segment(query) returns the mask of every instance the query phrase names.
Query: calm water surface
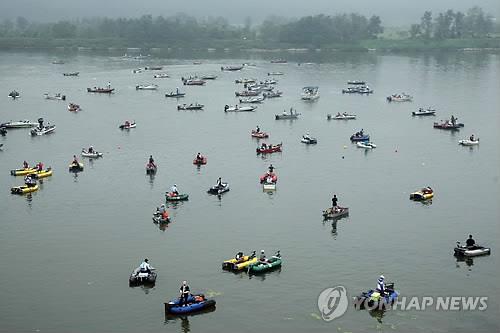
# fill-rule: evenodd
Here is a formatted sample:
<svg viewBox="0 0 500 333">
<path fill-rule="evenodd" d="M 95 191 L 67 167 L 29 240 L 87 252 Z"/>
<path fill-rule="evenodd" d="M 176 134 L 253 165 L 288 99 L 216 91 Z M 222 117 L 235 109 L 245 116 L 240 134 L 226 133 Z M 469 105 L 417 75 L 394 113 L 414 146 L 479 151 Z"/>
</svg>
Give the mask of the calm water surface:
<svg viewBox="0 0 500 333">
<path fill-rule="evenodd" d="M 54 54 L 0 52 L 0 121 L 42 118 L 58 126 L 54 135 L 32 138 L 26 130 L 11 130 L 0 141 L 5 146 L 0 153 L 0 261 L 4 269 L 0 277 L 0 331 L 151 332 L 272 332 L 353 332 L 394 331 L 398 332 L 499 331 L 499 266 L 499 164 L 500 56 L 493 53 L 452 53 L 428 55 L 336 54 L 327 58 L 302 54 L 298 60 L 280 66 L 261 59 L 206 59 L 196 66 L 191 59 L 158 59 L 141 62 L 91 55 L 57 55 L 67 63 L 53 66 Z M 382 318 L 349 308 L 345 315 L 329 323 L 318 318 L 317 297 L 323 289 L 343 284 L 351 296 L 373 287 L 382 272 L 404 296 L 457 295 L 489 296 L 488 309 L 482 312 L 388 311 Z M 261 104 L 255 113 L 223 113 L 223 105 L 236 103 L 234 79 L 244 77 L 266 78 L 269 71 L 283 71 L 278 87 L 285 96 Z M 265 249 L 269 255 L 279 248 L 285 261 L 281 270 L 259 277 L 221 272 L 220 263 L 240 250 L 246 251 Z M 163 302 L 177 295 L 181 280 L 187 279 L 192 288 L 217 299 L 216 312 L 174 320 L 165 320 Z M 20 166 L 23 160 L 42 161 L 55 171 L 31 197 L 10 195 L 9 188 L 22 183 L 22 178 L 9 176 L 9 170 Z M 151 213 L 164 199 L 164 192 L 175 183 L 190 196 L 189 201 L 170 208 L 173 223 L 163 230 L 151 222 Z M 479 243 L 492 247 L 492 256 L 473 259 L 473 263 L 457 262 L 452 253 L 455 240 L 463 240 L 471 232 Z M 128 274 L 146 256 L 159 273 L 156 288 L 128 288 Z M 262 158 L 254 153 L 257 143 L 248 133 L 257 125 L 271 134 L 268 142 L 284 144 L 283 152 Z M 90 144 L 106 154 L 101 160 L 85 161 L 85 170 L 75 176 L 66 169 L 73 155 Z M 341 205 L 350 207 L 351 215 L 335 224 L 322 221 L 321 210 L 329 206 L 332 193 L 338 193 Z M 164 93 L 178 86 L 188 93 L 184 101 L 205 103 L 205 111 L 176 111 L 177 100 L 164 98 Z M 280 178 L 276 193 L 263 193 L 257 178 L 272 162 Z M 342 95 L 341 90 L 351 79 L 366 79 L 376 92 L 371 96 Z M 349 143 L 349 136 L 363 127 L 378 147 L 366 152 Z M 218 78 L 203 87 L 181 87 L 180 76 L 217 73 Z M 408 201 L 409 192 L 430 184 L 437 193 L 431 205 Z M 454 133 L 432 129 L 432 121 L 448 118 L 453 114 L 466 126 Z M 66 102 L 43 100 L 44 92 L 61 92 L 84 109 L 76 114 L 68 112 Z M 205 193 L 219 176 L 230 183 L 231 191 L 219 199 Z M 171 78 L 152 80 L 153 72 L 133 74 L 132 69 L 149 65 L 163 65 Z M 319 85 L 321 96 L 317 102 L 307 104 L 299 99 L 302 86 Z M 292 106 L 303 114 L 298 121 L 274 121 L 274 114 Z M 86 94 L 85 87 L 104 86 L 109 80 L 117 90 L 112 96 Z M 348 122 L 326 121 L 326 114 L 345 111 L 358 114 L 358 119 Z M 386 103 L 386 95 L 404 91 L 414 96 L 414 103 Z M 430 105 L 439 110 L 435 118 L 412 118 L 410 112 Z M 220 72 L 221 65 L 251 62 L 257 65 L 236 73 Z M 154 178 L 145 175 L 144 164 L 151 153 L 160 167 Z M 456 143 L 472 133 L 481 138 L 481 145 L 470 149 Z M 198 151 L 208 155 L 208 165 L 198 169 L 190 163 Z M 320 141 L 315 147 L 300 144 L 300 136 L 308 131 Z M 137 128 L 126 133 L 116 127 L 126 119 L 136 120 Z M 160 91 L 135 91 L 135 84 L 155 82 Z M 5 96 L 14 88 L 23 96 L 14 102 Z M 80 77 L 62 77 L 65 71 L 81 71 Z"/>
</svg>

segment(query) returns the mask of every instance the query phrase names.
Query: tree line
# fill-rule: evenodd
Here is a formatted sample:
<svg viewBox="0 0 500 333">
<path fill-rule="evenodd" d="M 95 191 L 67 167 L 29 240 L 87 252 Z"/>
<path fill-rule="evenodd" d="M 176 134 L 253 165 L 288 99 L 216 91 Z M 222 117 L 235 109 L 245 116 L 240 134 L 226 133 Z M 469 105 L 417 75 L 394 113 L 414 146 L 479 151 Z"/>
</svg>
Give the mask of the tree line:
<svg viewBox="0 0 500 333">
<path fill-rule="evenodd" d="M 450 9 L 444 12 L 439 13 L 434 18 L 431 11 L 425 11 L 418 24 L 412 24 L 409 31 L 410 38 L 415 39 L 423 39 L 427 40 L 434 39 L 448 39 L 471 38 L 485 37 L 494 32 L 495 28 L 494 20 L 492 16 L 483 12 L 481 8 L 476 6 L 469 9 L 464 13 L 459 11 L 455 12 Z"/>
<path fill-rule="evenodd" d="M 274 17 L 266 19 L 261 25 L 252 26 L 251 21 L 248 17 L 243 25 L 230 25 L 226 19 L 221 17 L 204 19 L 199 19 L 183 14 L 169 17 L 146 15 L 136 18 L 95 18 L 70 21 L 64 20 L 53 23 L 43 23 L 31 22 L 21 16 L 14 21 L 6 20 L 0 23 L 0 37 L 18 38 L 53 39 L 117 39 L 134 44 L 156 44 L 161 45 L 204 42 L 218 40 L 238 40 L 261 41 L 269 43 L 287 43 L 318 47 L 329 44 L 351 42 L 374 38 L 383 31 L 381 19 L 377 16 L 367 17 L 353 13 L 330 16 L 324 15 L 308 16 L 293 20 Z"/>
</svg>

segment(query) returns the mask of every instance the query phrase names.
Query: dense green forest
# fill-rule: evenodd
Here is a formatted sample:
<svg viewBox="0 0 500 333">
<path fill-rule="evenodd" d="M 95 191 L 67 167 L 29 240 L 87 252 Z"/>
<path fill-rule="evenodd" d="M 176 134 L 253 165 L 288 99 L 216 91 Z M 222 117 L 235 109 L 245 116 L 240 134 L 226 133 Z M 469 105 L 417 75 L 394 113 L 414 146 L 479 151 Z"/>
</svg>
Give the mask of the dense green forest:
<svg viewBox="0 0 500 333">
<path fill-rule="evenodd" d="M 286 19 L 278 17 L 271 17 L 254 26 L 249 18 L 241 25 L 230 25 L 226 19 L 221 17 L 204 19 L 198 19 L 184 14 L 168 17 L 145 15 L 138 18 L 94 18 L 71 21 L 64 20 L 52 23 L 31 22 L 22 17 L 13 20 L 5 20 L 0 23 L 0 47 L 49 47 L 62 46 L 75 47 L 79 46 L 100 48 L 109 47 L 163 47 L 220 48 L 224 47 L 237 48 L 260 48 L 264 49 L 286 47 L 317 48 L 353 48 L 394 46 L 394 40 L 388 42 L 379 16 L 366 17 L 362 15 L 353 13 L 347 14 L 308 16 L 296 19 Z M 434 17 L 430 11 L 425 12 L 419 24 L 413 24 L 409 30 L 401 33 L 401 39 L 413 40 L 413 42 L 400 45 L 416 45 L 414 41 L 424 41 L 429 45 L 440 45 L 434 41 L 448 39 L 479 39 L 490 37 L 498 27 L 491 16 L 484 13 L 480 7 L 474 7 L 463 13 L 449 10 Z"/>
</svg>

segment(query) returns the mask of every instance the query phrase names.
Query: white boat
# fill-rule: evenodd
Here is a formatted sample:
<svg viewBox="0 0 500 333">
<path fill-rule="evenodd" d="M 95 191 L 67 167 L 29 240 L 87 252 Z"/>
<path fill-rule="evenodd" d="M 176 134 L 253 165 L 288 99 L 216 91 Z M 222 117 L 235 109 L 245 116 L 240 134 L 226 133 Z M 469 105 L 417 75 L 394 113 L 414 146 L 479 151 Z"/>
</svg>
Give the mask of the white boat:
<svg viewBox="0 0 500 333">
<path fill-rule="evenodd" d="M 338 120 L 347 120 L 356 119 L 356 115 L 354 114 L 350 114 L 343 112 L 345 113 L 337 113 L 337 115 L 333 116 L 330 114 L 327 115 L 327 120 L 333 120 L 331 119 Z"/>
<path fill-rule="evenodd" d="M 240 103 L 260 103 L 264 101 L 265 97 L 261 96 L 259 97 L 254 97 L 240 98 Z"/>
<path fill-rule="evenodd" d="M 136 90 L 156 90 L 158 89 L 158 85 L 154 84 L 150 84 L 148 85 L 136 85 Z"/>
<path fill-rule="evenodd" d="M 265 181 L 263 184 L 263 190 L 268 191 L 272 191 L 276 190 L 276 184 L 277 186 L 276 182 L 269 182 Z"/>
<path fill-rule="evenodd" d="M 213 75 L 207 74 L 209 75 L 204 75 L 200 77 L 202 81 L 203 80 L 213 80 L 217 79 L 217 75 Z"/>
<path fill-rule="evenodd" d="M 316 86 L 307 86 L 302 89 L 302 94 L 301 96 L 302 100 L 312 101 L 318 99 L 319 97 L 319 88 Z"/>
<path fill-rule="evenodd" d="M 418 111 L 414 111 L 412 112 L 412 116 L 431 116 L 435 115 L 436 111 L 436 110 L 429 107 L 427 109 L 419 108 Z"/>
<path fill-rule="evenodd" d="M 39 136 L 49 134 L 56 130 L 56 126 L 54 125 L 48 125 L 41 128 L 40 127 L 36 127 L 32 129 L 31 128 L 30 134 L 33 136 Z"/>
<path fill-rule="evenodd" d="M 169 78 L 169 75 L 166 73 L 159 73 L 161 74 L 156 74 L 152 77 L 155 78 Z"/>
<path fill-rule="evenodd" d="M 376 148 L 376 145 L 374 143 L 365 141 L 360 141 L 356 143 L 356 144 L 358 148 L 371 149 Z"/>
<path fill-rule="evenodd" d="M 282 72 L 268 72 L 267 75 L 270 76 L 280 76 L 285 74 Z"/>
<path fill-rule="evenodd" d="M 45 99 L 50 100 L 66 100 L 66 96 L 59 93 L 57 93 L 53 95 L 49 94 L 50 93 L 45 93 L 44 96 Z"/>
<path fill-rule="evenodd" d="M 461 245 L 459 241 L 457 241 L 456 246 L 454 249 L 454 252 L 455 256 L 462 257 L 472 257 L 484 255 L 488 255 L 491 253 L 491 249 L 486 247 L 480 246 L 474 245 L 476 246 L 469 247 Z"/>
<path fill-rule="evenodd" d="M 301 140 L 302 143 L 309 144 L 317 144 L 317 139 L 315 138 L 313 138 L 308 135 L 304 135 Z"/>
<path fill-rule="evenodd" d="M 284 92 L 278 91 L 270 91 L 268 92 L 264 92 L 263 95 L 265 98 L 274 98 L 281 97 L 283 93 Z"/>
<path fill-rule="evenodd" d="M 103 155 L 103 153 L 95 151 L 93 152 L 89 152 L 83 148 L 82 149 L 81 155 L 84 157 L 95 158 L 102 157 Z"/>
<path fill-rule="evenodd" d="M 224 111 L 227 112 L 253 112 L 258 107 L 256 106 L 238 106 L 240 105 L 232 106 L 227 105 L 224 107 Z"/>
<path fill-rule="evenodd" d="M 413 98 L 413 97 L 409 95 L 404 93 L 399 93 L 401 94 L 394 94 L 386 98 L 388 102 L 411 102 Z"/>
<path fill-rule="evenodd" d="M 240 84 L 251 84 L 256 82 L 257 81 L 256 79 L 248 78 L 239 78 L 241 79 L 237 79 L 236 78 L 235 83 Z"/>
<path fill-rule="evenodd" d="M 479 145 L 479 138 L 478 138 L 474 140 L 466 139 L 460 140 L 457 142 L 461 145 L 466 146 L 470 146 Z"/>
<path fill-rule="evenodd" d="M 1 124 L 1 127 L 9 128 L 13 129 L 18 128 L 30 128 L 34 127 L 38 125 L 38 123 L 32 122 L 28 120 L 20 120 L 18 121 L 12 121 Z"/>
<path fill-rule="evenodd" d="M 136 128 L 136 124 L 135 121 L 133 122 L 128 122 L 128 123 L 126 122 L 123 124 L 118 127 L 123 130 L 125 129 L 129 129 Z"/>
</svg>

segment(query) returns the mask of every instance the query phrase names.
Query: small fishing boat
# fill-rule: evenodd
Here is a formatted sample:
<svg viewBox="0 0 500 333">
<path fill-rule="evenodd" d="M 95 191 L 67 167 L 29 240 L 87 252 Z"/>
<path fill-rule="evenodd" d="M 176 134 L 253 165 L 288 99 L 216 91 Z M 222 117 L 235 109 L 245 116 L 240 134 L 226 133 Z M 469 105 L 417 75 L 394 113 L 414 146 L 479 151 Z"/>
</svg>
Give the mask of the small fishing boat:
<svg viewBox="0 0 500 333">
<path fill-rule="evenodd" d="M 256 110 L 257 108 L 257 106 L 241 106 L 237 105 L 233 106 L 225 105 L 224 110 L 224 112 L 252 112 Z"/>
<path fill-rule="evenodd" d="M 271 91 L 267 92 L 263 92 L 263 97 L 268 98 L 277 98 L 282 96 L 283 92 L 279 91 Z"/>
<path fill-rule="evenodd" d="M 352 86 L 354 87 L 349 87 L 345 89 L 342 89 L 342 93 L 345 94 L 350 94 L 354 93 L 361 94 L 370 94 L 374 92 L 372 89 L 367 86 Z"/>
<path fill-rule="evenodd" d="M 164 303 L 165 309 L 165 313 L 169 315 L 182 315 L 182 316 L 194 313 L 202 312 L 202 311 L 215 308 L 216 301 L 212 299 L 208 299 L 202 294 L 190 294 L 187 301 L 188 304 L 183 305 L 180 299 L 178 298 L 172 300 L 167 303 Z"/>
<path fill-rule="evenodd" d="M 80 162 L 76 163 L 71 163 L 69 166 L 69 171 L 72 172 L 79 172 L 84 170 L 84 165 Z"/>
<path fill-rule="evenodd" d="M 286 64 L 287 62 L 287 60 L 283 59 L 279 58 L 281 59 L 274 59 L 270 61 L 271 63 L 278 64 Z"/>
<path fill-rule="evenodd" d="M 26 185 L 12 187 L 11 189 L 11 193 L 14 194 L 20 194 L 20 195 L 34 192 L 38 190 L 40 185 L 36 184 L 34 186 L 30 186 Z"/>
<path fill-rule="evenodd" d="M 182 81 L 184 85 L 193 86 L 201 86 L 205 85 L 206 81 L 201 79 L 187 79 Z"/>
<path fill-rule="evenodd" d="M 459 123 L 448 121 L 450 120 L 447 120 L 443 121 L 439 122 L 441 123 L 435 122 L 434 121 L 433 127 L 439 129 L 450 130 L 455 131 L 453 130 L 458 130 L 463 127 L 464 127 L 464 124 L 463 123 Z"/>
<path fill-rule="evenodd" d="M 281 251 L 277 251 L 275 255 L 270 258 L 266 260 L 259 260 L 255 263 L 248 266 L 248 273 L 251 274 L 258 274 L 267 272 L 280 268 L 282 265 L 282 258 L 280 252 Z"/>
<path fill-rule="evenodd" d="M 349 208 L 347 207 L 343 207 L 338 206 L 334 207 L 330 207 L 324 210 L 323 213 L 323 217 L 326 219 L 335 219 L 350 215 L 349 214 Z"/>
<path fill-rule="evenodd" d="M 470 138 L 468 139 L 459 140 L 458 142 L 459 144 L 465 146 L 472 146 L 479 145 L 479 138 L 472 140 Z"/>
<path fill-rule="evenodd" d="M 309 144 L 317 144 L 317 139 L 315 138 L 313 138 L 308 135 L 303 135 L 303 136 L 301 140 L 302 143 Z"/>
<path fill-rule="evenodd" d="M 219 186 L 220 185 L 215 185 L 208 189 L 207 193 L 216 195 L 220 195 L 230 190 L 228 183 L 223 183 Z"/>
<path fill-rule="evenodd" d="M 12 98 L 13 99 L 21 98 L 20 97 L 20 93 L 14 90 L 15 91 L 11 91 L 8 95 L 8 97 Z"/>
<path fill-rule="evenodd" d="M 150 67 L 146 67 L 143 69 L 147 70 L 156 71 L 163 70 L 163 66 L 148 66 Z"/>
<path fill-rule="evenodd" d="M 271 145 L 266 145 L 264 142 L 261 146 L 256 148 L 257 155 L 258 154 L 268 154 L 282 151 L 282 143 L 274 145 L 270 144 Z"/>
<path fill-rule="evenodd" d="M 87 92 L 92 93 L 100 93 L 109 94 L 113 93 L 115 89 L 113 88 L 99 88 L 96 87 L 92 88 L 87 88 Z"/>
<path fill-rule="evenodd" d="M 369 141 L 370 137 L 368 134 L 364 134 L 362 129 L 361 131 L 354 133 L 356 134 L 351 135 L 350 139 L 352 142 L 365 141 Z"/>
<path fill-rule="evenodd" d="M 66 72 L 62 74 L 64 75 L 62 76 L 74 76 L 72 77 L 78 76 L 80 72 Z"/>
<path fill-rule="evenodd" d="M 434 192 L 432 188 L 431 187 L 428 187 L 424 188 L 420 189 L 422 190 L 416 191 L 410 194 L 410 199 L 413 200 L 418 201 L 422 201 L 426 200 L 431 199 L 434 197 Z"/>
<path fill-rule="evenodd" d="M 178 194 L 170 192 L 166 192 L 166 201 L 184 201 L 188 200 L 189 196 L 188 194 Z"/>
<path fill-rule="evenodd" d="M 182 92 L 177 91 L 175 92 L 170 92 L 165 94 L 165 97 L 178 98 L 184 97 L 187 94 Z"/>
<path fill-rule="evenodd" d="M 239 78 L 241 79 L 237 79 L 236 78 L 235 83 L 240 84 L 249 84 L 256 83 L 257 80 L 256 79 L 248 78 Z"/>
<path fill-rule="evenodd" d="M 242 90 L 244 91 L 236 92 L 235 91 L 235 96 L 238 97 L 249 97 L 258 96 L 260 93 L 260 91 L 248 90 Z"/>
<path fill-rule="evenodd" d="M 200 156 L 200 158 L 196 158 L 196 156 L 194 160 L 193 159 L 193 164 L 196 165 L 206 165 L 207 163 L 207 157 L 205 156 Z"/>
<path fill-rule="evenodd" d="M 204 75 L 200 77 L 202 81 L 203 80 L 213 80 L 217 79 L 217 75 Z"/>
<path fill-rule="evenodd" d="M 98 158 L 103 156 L 103 153 L 101 152 L 94 151 L 90 152 L 84 148 L 82 148 L 81 155 L 83 157 L 94 158 Z"/>
<path fill-rule="evenodd" d="M 456 242 L 456 246 L 454 249 L 454 255 L 458 257 L 473 257 L 477 256 L 488 255 L 491 253 L 491 249 L 486 247 L 476 245 L 472 246 L 462 246 L 459 241 Z"/>
<path fill-rule="evenodd" d="M 374 143 L 366 141 L 358 141 L 356 144 L 356 145 L 358 148 L 371 149 L 376 148 L 376 145 Z"/>
<path fill-rule="evenodd" d="M 356 119 L 356 115 L 354 114 L 349 114 L 345 112 L 343 113 L 338 113 L 334 116 L 333 116 L 330 114 L 327 115 L 327 120 L 349 120 Z"/>
<path fill-rule="evenodd" d="M 386 98 L 388 102 L 411 102 L 413 99 L 413 97 L 409 95 L 404 93 L 399 93 L 401 94 L 394 94 Z"/>
<path fill-rule="evenodd" d="M 234 66 L 223 66 L 221 67 L 221 71 L 238 71 L 242 70 L 244 66 L 236 65 L 232 65 Z"/>
<path fill-rule="evenodd" d="M 34 127 L 38 125 L 39 124 L 28 120 L 20 120 L 18 121 L 12 121 L 4 123 L 0 125 L 1 127 L 10 129 L 25 128 L 30 128 Z"/>
<path fill-rule="evenodd" d="M 66 96 L 59 93 L 57 93 L 53 95 L 49 94 L 50 93 L 45 93 L 44 96 L 45 99 L 50 100 L 62 100 L 62 101 L 66 100 Z"/>
<path fill-rule="evenodd" d="M 79 105 L 74 103 L 70 103 L 68 106 L 68 111 L 72 112 L 76 112 L 81 111 L 81 109 Z"/>
<path fill-rule="evenodd" d="M 46 125 L 48 126 L 38 127 L 38 126 L 34 128 L 31 129 L 30 134 L 33 136 L 39 136 L 49 134 L 55 131 L 56 127 L 55 125 Z"/>
<path fill-rule="evenodd" d="M 119 124 L 119 128 L 123 130 L 126 129 L 131 129 L 136 127 L 136 125 L 135 121 L 133 122 L 126 121 L 124 124 L 120 125 Z"/>
<path fill-rule="evenodd" d="M 267 75 L 270 76 L 280 76 L 285 74 L 282 72 L 276 71 L 274 72 L 268 72 Z"/>
<path fill-rule="evenodd" d="M 436 110 L 429 107 L 427 109 L 419 108 L 418 111 L 414 111 L 412 112 L 412 116 L 434 116 L 436 112 Z"/>
<path fill-rule="evenodd" d="M 205 107 L 204 106 L 203 104 L 196 103 L 192 104 L 192 103 L 190 104 L 185 104 L 179 105 L 177 106 L 177 110 L 201 110 Z"/>
<path fill-rule="evenodd" d="M 275 172 L 270 172 L 268 171 L 263 175 L 259 177 L 260 182 L 263 186 L 263 190 L 266 191 L 272 191 L 276 190 L 277 183 L 278 177 Z"/>
<path fill-rule="evenodd" d="M 158 85 L 154 84 L 150 84 L 148 85 L 136 85 L 136 90 L 156 90 L 158 89 Z"/>
<path fill-rule="evenodd" d="M 157 74 L 153 75 L 153 78 L 159 79 L 160 78 L 169 78 L 169 75 L 166 73 L 159 73 L 161 74 Z"/>
<path fill-rule="evenodd" d="M 222 269 L 224 270 L 235 271 L 240 271 L 247 268 L 250 265 L 257 262 L 256 252 L 254 250 L 250 255 L 242 256 L 241 259 L 231 258 L 233 259 L 225 260 L 222 264 Z"/>
<path fill-rule="evenodd" d="M 159 209 L 157 207 L 157 211 L 154 213 L 153 214 L 152 219 L 154 223 L 163 224 L 170 223 L 171 221 L 170 217 L 169 217 L 167 212 L 165 210 L 165 214 L 160 213 Z"/>
<path fill-rule="evenodd" d="M 348 83 L 346 84 L 351 85 L 366 85 L 366 82 L 365 81 L 357 80 L 351 80 L 346 82 Z"/>
<path fill-rule="evenodd" d="M 268 138 L 269 136 L 269 134 L 265 132 L 260 132 L 260 131 L 258 132 L 254 130 L 251 131 L 251 136 L 255 138 L 263 139 L 264 138 Z"/>
<path fill-rule="evenodd" d="M 299 115 L 301 114 L 292 108 L 289 108 L 291 109 L 287 112 L 285 109 L 282 114 L 276 114 L 275 117 L 276 120 L 281 120 L 294 119 L 298 119 Z"/>
<path fill-rule="evenodd" d="M 307 86 L 306 88 L 305 86 L 302 90 L 301 98 L 302 100 L 311 101 L 315 100 L 319 98 L 319 87 L 315 86 Z"/>
<path fill-rule="evenodd" d="M 355 299 L 355 308 L 359 310 L 363 309 L 367 307 L 370 309 L 384 310 L 391 306 L 397 299 L 400 294 L 394 290 L 394 283 L 389 283 L 385 285 L 386 291 L 385 295 L 383 296 L 375 290 L 371 289 L 363 293 Z"/>
<path fill-rule="evenodd" d="M 241 98 L 239 99 L 240 103 L 262 103 L 264 101 L 265 97 L 261 96 L 262 97 L 253 97 Z"/>
<path fill-rule="evenodd" d="M 147 163 L 145 168 L 146 170 L 146 174 L 151 175 L 156 173 L 157 169 L 157 165 L 153 163 Z"/>
<path fill-rule="evenodd" d="M 149 272 L 142 272 L 141 273 L 140 268 L 136 268 L 131 274 L 129 278 L 129 286 L 133 286 L 146 285 L 151 286 L 155 284 L 157 276 L 157 273 L 153 271 Z"/>
<path fill-rule="evenodd" d="M 52 176 L 53 172 L 51 168 L 52 167 L 49 167 L 45 169 L 40 171 L 36 171 L 35 173 L 31 173 L 32 177 L 36 179 L 40 179 Z"/>
</svg>

